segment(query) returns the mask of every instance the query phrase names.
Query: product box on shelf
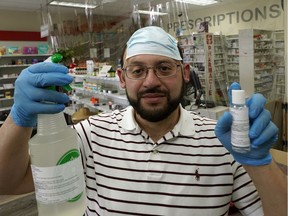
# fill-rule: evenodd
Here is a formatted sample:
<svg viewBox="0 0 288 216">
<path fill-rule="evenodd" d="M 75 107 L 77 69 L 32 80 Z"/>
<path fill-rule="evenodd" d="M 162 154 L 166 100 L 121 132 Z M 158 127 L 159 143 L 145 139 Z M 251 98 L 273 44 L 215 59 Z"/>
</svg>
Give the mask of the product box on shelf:
<svg viewBox="0 0 288 216">
<path fill-rule="evenodd" d="M 5 98 L 7 99 L 11 99 L 12 97 L 11 92 L 10 91 L 6 91 L 5 94 Z"/>
<path fill-rule="evenodd" d="M 40 44 L 37 46 L 38 50 L 38 54 L 48 54 L 49 52 L 49 45 L 45 44 Z"/>
<path fill-rule="evenodd" d="M 23 54 L 38 54 L 38 50 L 37 47 L 28 46 L 24 46 L 23 49 Z"/>
<path fill-rule="evenodd" d="M 4 46 L 0 46 L 0 56 L 7 54 L 6 53 L 6 47 Z"/>
<path fill-rule="evenodd" d="M 11 55 L 17 54 L 21 54 L 21 51 L 20 47 L 16 46 L 7 46 L 6 54 Z"/>
</svg>

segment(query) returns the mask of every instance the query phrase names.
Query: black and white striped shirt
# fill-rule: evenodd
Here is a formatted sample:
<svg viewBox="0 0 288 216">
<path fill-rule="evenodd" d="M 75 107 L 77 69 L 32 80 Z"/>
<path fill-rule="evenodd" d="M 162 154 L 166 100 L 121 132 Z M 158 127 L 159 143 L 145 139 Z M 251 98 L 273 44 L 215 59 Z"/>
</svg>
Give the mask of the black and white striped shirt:
<svg viewBox="0 0 288 216">
<path fill-rule="evenodd" d="M 215 121 L 207 118 L 200 117 L 191 112 L 181 109 L 180 119 L 176 126 L 155 144 L 135 121 L 132 106 L 125 109 L 108 114 L 101 114 L 75 125 L 78 132 L 80 145 L 86 178 L 88 206 L 85 215 L 106 215 L 113 216 L 117 215 L 166 216 L 214 216 L 227 215 L 231 200 L 241 210 L 243 215 L 256 216 L 263 215 L 262 204 L 254 185 L 242 166 L 238 164 L 218 140 L 214 133 Z"/>
</svg>

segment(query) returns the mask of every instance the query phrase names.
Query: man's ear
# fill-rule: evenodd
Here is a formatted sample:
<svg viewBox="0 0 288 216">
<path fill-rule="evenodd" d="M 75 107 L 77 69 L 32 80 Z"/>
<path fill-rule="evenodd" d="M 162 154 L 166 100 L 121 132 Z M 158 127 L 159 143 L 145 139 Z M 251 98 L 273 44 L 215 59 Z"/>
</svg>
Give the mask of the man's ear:
<svg viewBox="0 0 288 216">
<path fill-rule="evenodd" d="M 124 89 L 125 89 L 126 85 L 125 76 L 124 71 L 120 68 L 119 67 L 116 71 L 119 78 L 120 83 L 120 87 Z"/>
<path fill-rule="evenodd" d="M 184 63 L 186 64 L 183 64 L 183 77 L 186 83 L 188 83 L 190 80 L 190 65 L 188 63 Z"/>
</svg>

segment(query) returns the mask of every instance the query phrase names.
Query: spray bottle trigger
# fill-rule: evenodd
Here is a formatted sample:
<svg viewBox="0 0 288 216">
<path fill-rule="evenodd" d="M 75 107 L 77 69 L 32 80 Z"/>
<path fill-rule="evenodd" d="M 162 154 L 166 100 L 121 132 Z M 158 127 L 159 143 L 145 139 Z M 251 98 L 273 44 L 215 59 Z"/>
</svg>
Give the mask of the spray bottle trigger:
<svg viewBox="0 0 288 216">
<path fill-rule="evenodd" d="M 68 84 L 61 87 L 59 86 L 51 86 L 47 87 L 48 90 L 52 90 L 60 92 L 67 92 L 65 93 L 72 91 L 72 89 L 70 85 Z M 51 56 L 51 61 L 54 63 L 60 63 L 63 59 L 63 55 L 59 53 L 56 53 Z"/>
</svg>

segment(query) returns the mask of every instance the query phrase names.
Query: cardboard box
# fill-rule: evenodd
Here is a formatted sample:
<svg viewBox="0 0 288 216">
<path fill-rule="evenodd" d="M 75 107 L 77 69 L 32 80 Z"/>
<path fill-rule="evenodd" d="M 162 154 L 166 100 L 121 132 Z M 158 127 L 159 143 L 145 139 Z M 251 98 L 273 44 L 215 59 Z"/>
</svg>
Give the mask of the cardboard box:
<svg viewBox="0 0 288 216">
<path fill-rule="evenodd" d="M 285 118 L 282 105 L 282 101 L 271 101 L 266 104 L 265 108 L 270 111 L 272 118 L 273 123 L 277 126 L 279 130 L 278 137 L 278 141 L 275 146 L 272 146 L 276 149 L 283 150 L 283 133 L 285 132 L 284 129 L 284 125 L 283 125 Z"/>
<path fill-rule="evenodd" d="M 287 164 L 288 152 L 282 151 L 275 149 L 270 149 L 270 153 L 271 153 L 274 159 L 282 171 L 287 175 L 288 175 L 288 166 Z"/>
</svg>

